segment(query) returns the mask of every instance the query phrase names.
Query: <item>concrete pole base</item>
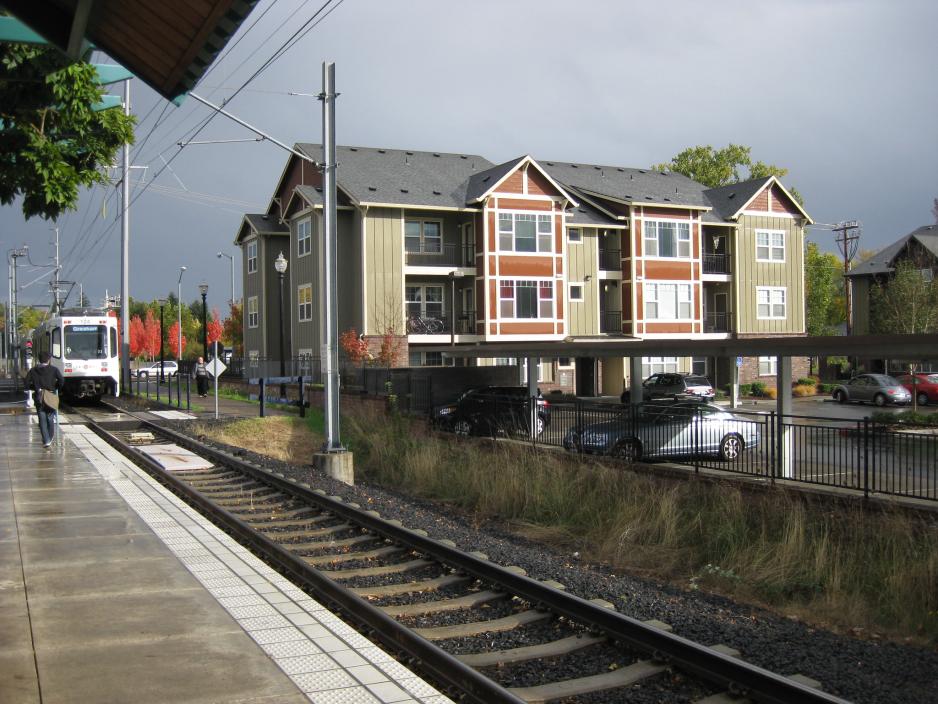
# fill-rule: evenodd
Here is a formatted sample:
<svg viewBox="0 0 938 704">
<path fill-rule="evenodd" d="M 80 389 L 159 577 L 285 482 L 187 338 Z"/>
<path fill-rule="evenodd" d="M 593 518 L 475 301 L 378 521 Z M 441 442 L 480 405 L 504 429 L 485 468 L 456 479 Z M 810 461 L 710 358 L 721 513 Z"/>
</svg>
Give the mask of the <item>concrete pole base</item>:
<svg viewBox="0 0 938 704">
<path fill-rule="evenodd" d="M 314 453 L 314 466 L 325 473 L 330 477 L 337 480 L 350 485 L 354 485 L 354 473 L 353 452 L 344 451 L 346 452 L 324 453 Z"/>
</svg>

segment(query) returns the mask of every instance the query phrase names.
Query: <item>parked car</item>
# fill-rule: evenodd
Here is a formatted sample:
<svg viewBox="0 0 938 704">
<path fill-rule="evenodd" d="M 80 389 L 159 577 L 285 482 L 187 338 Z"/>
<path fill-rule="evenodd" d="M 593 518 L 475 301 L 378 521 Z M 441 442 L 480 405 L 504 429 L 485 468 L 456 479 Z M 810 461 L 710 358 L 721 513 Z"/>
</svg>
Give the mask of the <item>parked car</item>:
<svg viewBox="0 0 938 704">
<path fill-rule="evenodd" d="M 528 388 L 522 387 L 487 386 L 468 390 L 452 403 L 435 408 L 430 421 L 438 428 L 450 430 L 460 435 L 490 435 L 522 433 L 528 434 L 530 425 Z M 537 409 L 534 432 L 539 436 L 550 423 L 550 404 L 539 395 L 536 399 Z"/>
<path fill-rule="evenodd" d="M 861 374 L 838 386 L 834 390 L 832 395 L 834 399 L 840 403 L 853 402 L 871 402 L 879 406 L 883 406 L 887 404 L 906 404 L 911 402 L 911 393 L 894 378 L 883 374 Z"/>
<path fill-rule="evenodd" d="M 726 461 L 736 461 L 745 450 L 758 446 L 760 439 L 759 422 L 738 419 L 721 407 L 695 400 L 666 402 L 651 401 L 640 404 L 633 409 L 624 409 L 615 417 L 580 427 L 573 427 L 566 433 L 563 444 L 567 450 L 615 456 L 631 461 L 684 456 L 715 455 Z"/>
<path fill-rule="evenodd" d="M 896 377 L 897 381 L 916 398 L 918 405 L 926 405 L 931 402 L 938 402 L 938 373 L 924 372 L 925 373 L 905 374 Z"/>
<path fill-rule="evenodd" d="M 708 379 L 704 376 L 685 373 L 654 373 L 642 382 L 644 399 L 651 399 L 663 397 L 675 398 L 684 395 L 699 397 L 709 401 L 715 397 L 715 393 Z M 630 393 L 627 389 L 621 396 L 622 403 L 628 403 L 630 399 Z"/>
<path fill-rule="evenodd" d="M 150 377 L 159 378 L 160 372 L 160 362 L 156 362 L 148 366 L 140 368 L 136 370 L 132 370 L 131 375 L 146 379 Z M 174 377 L 178 371 L 178 367 L 177 362 L 167 360 L 162 363 L 164 376 Z"/>
</svg>

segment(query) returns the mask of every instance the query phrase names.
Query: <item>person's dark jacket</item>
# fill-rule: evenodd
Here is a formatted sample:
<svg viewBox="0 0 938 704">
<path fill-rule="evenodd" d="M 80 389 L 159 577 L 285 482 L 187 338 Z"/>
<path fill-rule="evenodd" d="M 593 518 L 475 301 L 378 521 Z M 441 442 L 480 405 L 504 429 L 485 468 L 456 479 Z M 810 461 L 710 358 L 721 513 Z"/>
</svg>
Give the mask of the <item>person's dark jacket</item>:
<svg viewBox="0 0 938 704">
<path fill-rule="evenodd" d="M 208 377 L 209 375 L 205 363 L 196 363 L 193 368 L 192 376 L 195 378 L 202 377 Z"/>
<path fill-rule="evenodd" d="M 38 406 L 38 391 L 41 389 L 52 391 L 61 391 L 64 387 L 64 376 L 60 370 L 50 364 L 40 364 L 30 369 L 26 378 L 26 388 L 34 391 L 33 397 L 34 401 Z"/>
</svg>

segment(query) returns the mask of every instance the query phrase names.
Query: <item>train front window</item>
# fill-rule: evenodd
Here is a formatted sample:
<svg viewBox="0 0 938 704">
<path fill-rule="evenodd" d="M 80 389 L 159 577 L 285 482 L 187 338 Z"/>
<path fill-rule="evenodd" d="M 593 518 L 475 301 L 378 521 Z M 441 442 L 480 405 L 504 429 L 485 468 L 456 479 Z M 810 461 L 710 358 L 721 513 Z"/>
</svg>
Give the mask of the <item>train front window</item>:
<svg viewBox="0 0 938 704">
<path fill-rule="evenodd" d="M 65 325 L 65 347 L 66 357 L 72 359 L 107 359 L 107 327 L 103 325 Z"/>
</svg>

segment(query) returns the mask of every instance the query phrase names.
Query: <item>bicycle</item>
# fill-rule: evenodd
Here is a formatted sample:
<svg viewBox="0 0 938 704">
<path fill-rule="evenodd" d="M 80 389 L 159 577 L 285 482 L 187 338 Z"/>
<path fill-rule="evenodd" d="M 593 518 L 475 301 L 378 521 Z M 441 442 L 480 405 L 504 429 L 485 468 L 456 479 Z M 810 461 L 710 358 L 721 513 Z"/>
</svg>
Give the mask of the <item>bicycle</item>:
<svg viewBox="0 0 938 704">
<path fill-rule="evenodd" d="M 425 318 L 415 316 L 408 319 L 407 324 L 408 333 L 413 334 L 435 334 L 442 333 L 445 328 L 445 324 L 443 320 L 431 317 Z"/>
</svg>

